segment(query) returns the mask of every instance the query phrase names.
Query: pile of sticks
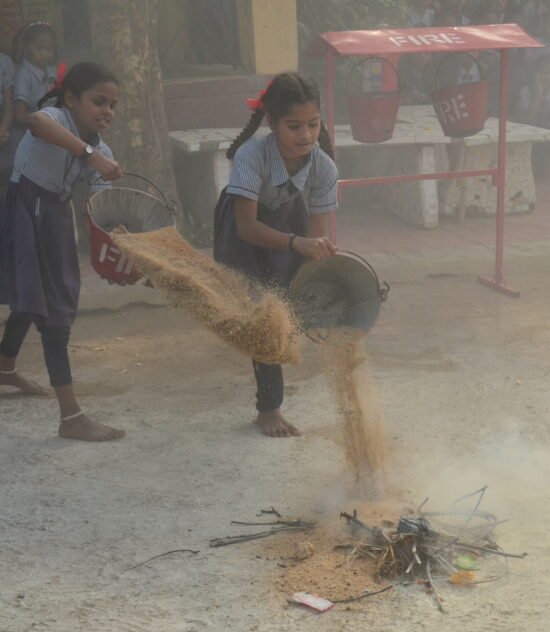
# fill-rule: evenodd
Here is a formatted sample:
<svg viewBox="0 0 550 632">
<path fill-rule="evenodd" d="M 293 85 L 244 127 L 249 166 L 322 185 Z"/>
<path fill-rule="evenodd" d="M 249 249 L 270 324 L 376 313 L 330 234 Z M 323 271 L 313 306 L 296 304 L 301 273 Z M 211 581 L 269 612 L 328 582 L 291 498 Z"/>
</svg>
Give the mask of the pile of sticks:
<svg viewBox="0 0 550 632">
<path fill-rule="evenodd" d="M 352 514 L 341 512 L 341 519 L 345 518 L 355 542 L 340 545 L 336 548 L 350 549 L 352 558 L 370 558 L 374 563 L 374 578 L 379 581 L 416 581 L 424 584 L 432 593 L 439 609 L 446 612 L 434 583 L 440 579 L 456 584 L 478 584 L 498 580 L 507 573 L 507 564 L 500 574 L 477 579 L 473 569 L 477 570 L 485 559 L 495 556 L 503 558 L 525 558 L 526 553 L 518 555 L 505 552 L 495 541 L 494 532 L 496 526 L 507 521 L 500 521 L 492 514 L 479 509 L 487 486 L 458 499 L 448 512 L 432 512 L 422 511 L 428 500 L 427 498 L 411 516 L 401 517 L 397 525 L 389 523 L 382 527 L 372 527 L 359 519 L 355 510 Z M 474 507 L 470 510 L 462 509 L 464 501 L 474 499 Z M 438 531 L 431 525 L 436 523 L 444 525 Z"/>
</svg>

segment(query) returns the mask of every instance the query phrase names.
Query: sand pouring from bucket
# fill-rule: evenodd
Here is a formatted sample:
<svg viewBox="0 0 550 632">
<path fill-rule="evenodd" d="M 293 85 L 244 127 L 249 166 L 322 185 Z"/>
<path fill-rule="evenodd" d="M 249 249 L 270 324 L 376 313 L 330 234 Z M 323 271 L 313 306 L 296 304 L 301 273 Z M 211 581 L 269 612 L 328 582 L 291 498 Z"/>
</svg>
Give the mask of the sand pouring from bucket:
<svg viewBox="0 0 550 632">
<path fill-rule="evenodd" d="M 380 62 L 389 66 L 395 73 L 397 79 L 396 83 L 399 84 L 399 76 L 396 67 L 386 58 L 371 56 L 360 60 L 353 66 L 348 77 L 347 94 L 347 100 L 352 136 L 356 141 L 368 143 L 376 143 L 385 141 L 392 138 L 401 97 L 399 90 L 384 90 L 381 84 L 379 90 L 365 89 L 365 77 L 362 77 L 362 85 L 358 94 L 350 93 L 350 80 L 355 70 L 359 67 L 363 68 L 365 63 Z"/>
<path fill-rule="evenodd" d="M 141 175 L 126 173 L 125 175 L 136 177 L 145 181 L 157 190 L 162 199 L 137 189 L 121 187 L 109 187 L 95 193 L 88 199 L 86 213 L 88 220 L 91 262 L 94 269 L 104 280 L 121 285 L 135 284 L 142 276 L 120 252 L 110 238 L 109 233 L 121 226 L 131 233 L 141 233 L 175 225 L 175 213 L 174 206 L 169 204 L 163 192 L 153 183 Z"/>
<path fill-rule="evenodd" d="M 308 261 L 300 267 L 292 283 L 289 294 L 289 298 L 292 310 L 300 328 L 314 340 L 323 339 L 323 332 L 339 327 L 353 329 L 366 334 L 376 322 L 382 303 L 388 298 L 389 286 L 386 282 L 381 285 L 375 271 L 367 261 L 353 252 L 339 250 L 334 256 L 318 261 Z"/>
<path fill-rule="evenodd" d="M 442 60 L 436 72 L 435 87 L 431 94 L 432 103 L 444 133 L 447 137 L 461 138 L 474 135 L 483 129 L 487 118 L 488 108 L 488 86 L 483 69 L 478 60 L 473 56 L 467 53 L 451 53 Z M 477 65 L 480 81 L 465 83 L 444 87 L 439 87 L 440 72 L 442 67 L 449 59 L 456 58 L 456 55 L 465 55 L 471 57 Z"/>
</svg>

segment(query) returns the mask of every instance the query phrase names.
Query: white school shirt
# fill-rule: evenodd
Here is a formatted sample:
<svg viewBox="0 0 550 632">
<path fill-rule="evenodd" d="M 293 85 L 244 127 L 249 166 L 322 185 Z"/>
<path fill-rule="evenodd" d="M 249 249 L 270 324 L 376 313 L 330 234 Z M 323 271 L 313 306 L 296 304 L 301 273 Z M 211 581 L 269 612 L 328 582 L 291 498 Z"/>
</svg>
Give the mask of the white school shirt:
<svg viewBox="0 0 550 632">
<path fill-rule="evenodd" d="M 4 91 L 14 86 L 15 69 L 12 60 L 7 55 L 0 53 L 0 111 L 2 110 L 3 104 L 3 99 Z"/>
<path fill-rule="evenodd" d="M 53 86 L 56 79 L 57 71 L 54 66 L 47 66 L 46 69 L 41 69 L 24 59 L 16 72 L 14 94 L 14 101 L 21 101 L 25 103 L 29 112 L 34 112 L 38 110 L 37 106 L 38 102 Z M 52 98 L 45 103 L 45 105 L 53 105 L 56 99 Z"/>
<path fill-rule="evenodd" d="M 233 160 L 229 184 L 226 190 L 227 193 L 255 200 L 272 210 L 280 208 L 301 194 L 309 213 L 326 213 L 338 207 L 337 191 L 338 173 L 335 163 L 316 143 L 307 162 L 296 174 L 290 176 L 279 150 L 274 133 L 272 132 L 264 136 L 253 137 L 245 142 L 237 151 Z"/>
<path fill-rule="evenodd" d="M 28 130 L 20 142 L 15 155 L 13 172 L 11 178 L 12 182 L 19 182 L 22 175 L 46 190 L 59 195 L 63 201 L 70 198 L 73 186 L 77 183 L 84 180 L 88 182 L 92 191 L 96 191 L 111 186 L 109 182 L 102 180 L 99 172 L 88 167 L 84 159 L 73 156 L 66 150 L 35 136 Z M 75 123 L 68 109 L 64 108 L 46 107 L 40 111 L 47 115 L 78 137 L 80 137 Z M 101 139 L 98 133 L 90 142 L 95 150 L 110 158 L 114 158 L 111 150 Z"/>
</svg>

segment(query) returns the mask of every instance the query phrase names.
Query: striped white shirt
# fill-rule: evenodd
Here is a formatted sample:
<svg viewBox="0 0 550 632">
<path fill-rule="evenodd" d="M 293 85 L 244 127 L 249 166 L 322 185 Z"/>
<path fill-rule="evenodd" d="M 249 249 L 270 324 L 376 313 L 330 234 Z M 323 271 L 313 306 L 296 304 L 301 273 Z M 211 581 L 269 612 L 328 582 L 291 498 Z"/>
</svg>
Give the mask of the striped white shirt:
<svg viewBox="0 0 550 632">
<path fill-rule="evenodd" d="M 25 103 L 29 112 L 33 112 L 37 111 L 37 103 L 53 86 L 55 82 L 57 71 L 54 66 L 48 66 L 44 69 L 41 69 L 24 59 L 16 72 L 14 94 L 14 101 L 21 101 Z M 57 99 L 53 98 L 47 101 L 45 105 L 53 105 Z"/>
<path fill-rule="evenodd" d="M 274 133 L 272 132 L 264 136 L 255 136 L 244 143 L 237 151 L 233 160 L 229 184 L 226 193 L 252 199 L 274 211 L 289 202 L 298 195 L 302 195 L 309 213 L 325 213 L 338 208 L 337 192 L 338 172 L 334 162 L 316 143 L 307 162 L 296 174 L 290 176 L 279 150 Z"/>
<path fill-rule="evenodd" d="M 15 71 L 13 63 L 7 55 L 0 53 L 0 112 L 4 104 L 3 103 L 4 91 L 14 86 L 14 81 Z"/>
<path fill-rule="evenodd" d="M 89 183 L 92 191 L 99 190 L 107 186 L 111 186 L 109 182 L 103 181 L 98 171 L 92 170 L 83 159 L 73 156 L 64 149 L 35 136 L 28 130 L 23 137 L 16 151 L 13 171 L 11 180 L 17 183 L 22 175 L 48 191 L 58 194 L 65 200 L 70 198 L 73 186 L 78 182 L 85 180 Z M 47 115 L 78 137 L 80 136 L 72 116 L 66 108 L 47 107 L 40 111 Z M 111 151 L 98 134 L 90 142 L 95 150 L 110 158 L 114 158 Z"/>
</svg>

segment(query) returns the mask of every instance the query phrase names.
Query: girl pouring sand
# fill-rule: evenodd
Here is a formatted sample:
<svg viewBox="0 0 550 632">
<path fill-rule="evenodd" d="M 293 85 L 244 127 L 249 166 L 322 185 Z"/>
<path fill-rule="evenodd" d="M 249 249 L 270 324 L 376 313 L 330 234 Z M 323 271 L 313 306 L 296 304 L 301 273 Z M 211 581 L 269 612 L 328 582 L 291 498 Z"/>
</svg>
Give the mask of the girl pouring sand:
<svg viewBox="0 0 550 632">
<path fill-rule="evenodd" d="M 248 101 L 253 112 L 249 122 L 227 152 L 227 157 L 233 161 L 229 185 L 222 193 L 215 211 L 214 238 L 214 260 L 238 270 L 270 287 L 287 288 L 303 258 L 322 259 L 335 254 L 335 247 L 325 235 L 328 213 L 337 208 L 337 187 L 338 175 L 328 134 L 321 120 L 319 90 L 314 80 L 297 73 L 284 73 L 276 76 L 259 97 Z M 257 385 L 256 406 L 258 413 L 256 422 L 267 436 L 286 437 L 299 434 L 298 430 L 284 418 L 281 412 L 284 388 L 282 369 L 279 364 L 265 364 L 254 361 L 253 366 Z M 254 136 L 265 116 L 271 129 L 268 135 Z"/>
</svg>

